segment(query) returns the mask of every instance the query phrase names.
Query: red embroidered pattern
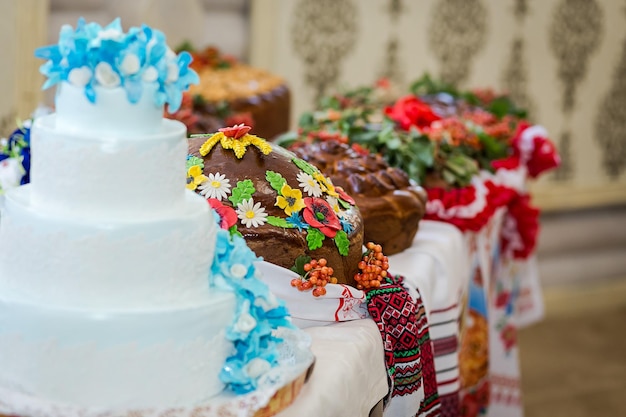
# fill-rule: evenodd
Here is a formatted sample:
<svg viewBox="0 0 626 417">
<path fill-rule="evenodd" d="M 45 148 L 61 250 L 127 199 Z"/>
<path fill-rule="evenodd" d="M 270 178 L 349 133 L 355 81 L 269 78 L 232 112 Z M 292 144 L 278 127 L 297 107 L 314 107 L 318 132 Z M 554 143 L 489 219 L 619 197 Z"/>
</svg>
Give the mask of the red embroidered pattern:
<svg viewBox="0 0 626 417">
<path fill-rule="evenodd" d="M 367 293 L 368 309 L 381 334 L 385 351 L 385 359 L 389 377 L 392 397 L 400 397 L 416 392 L 423 384 L 424 392 L 424 397 L 420 405 L 418 416 L 440 416 L 440 408 L 434 364 L 434 358 L 427 319 L 421 300 L 414 301 L 402 285 L 403 277 L 389 277 L 379 288 L 371 290 Z"/>
</svg>

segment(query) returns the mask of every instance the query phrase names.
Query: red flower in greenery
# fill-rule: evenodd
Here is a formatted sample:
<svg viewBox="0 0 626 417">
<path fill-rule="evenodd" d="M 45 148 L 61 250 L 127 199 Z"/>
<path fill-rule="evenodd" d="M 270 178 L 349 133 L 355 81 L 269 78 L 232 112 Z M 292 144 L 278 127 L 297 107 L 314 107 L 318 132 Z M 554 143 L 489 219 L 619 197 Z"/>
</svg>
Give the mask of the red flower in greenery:
<svg viewBox="0 0 626 417">
<path fill-rule="evenodd" d="M 338 230 L 341 230 L 341 225 L 339 219 L 332 208 L 324 199 L 313 197 L 304 198 L 305 207 L 303 210 L 303 218 L 309 225 L 320 230 L 324 235 L 330 238 L 334 238 Z"/>
<path fill-rule="evenodd" d="M 364 156 L 366 156 L 370 154 L 370 151 L 361 145 L 357 143 L 353 143 L 351 146 L 352 150 L 353 150 L 358 154 Z"/>
<path fill-rule="evenodd" d="M 388 90 L 391 86 L 391 83 L 389 79 L 390 78 L 382 77 L 377 80 L 375 84 L 377 88 Z"/>
<path fill-rule="evenodd" d="M 354 199 L 349 195 L 348 195 L 342 187 L 336 186 L 335 185 L 335 190 L 338 194 L 341 199 L 351 205 L 355 205 L 356 203 Z"/>
<path fill-rule="evenodd" d="M 246 125 L 242 124 L 235 125 L 231 127 L 221 128 L 218 130 L 226 136 L 234 139 L 238 139 L 242 137 L 248 133 L 251 129 L 251 127 Z"/>
<path fill-rule="evenodd" d="M 518 168 L 520 164 L 519 156 L 513 155 L 508 157 L 491 161 L 491 165 L 495 170 L 502 169 L 509 170 L 513 170 Z"/>
<path fill-rule="evenodd" d="M 421 101 L 416 97 L 412 95 L 408 95 L 399 99 L 390 107 L 386 107 L 384 111 L 387 116 L 398 123 L 401 128 L 405 130 L 409 130 L 413 126 L 421 128 L 429 126 L 433 122 L 440 119 L 441 117 L 434 113 L 429 105 Z"/>
<path fill-rule="evenodd" d="M 213 198 L 208 198 L 207 201 L 212 208 L 216 211 L 220 218 L 220 227 L 223 229 L 228 230 L 237 223 L 238 218 L 236 212 L 232 207 L 224 205 L 222 202 L 217 199 Z"/>
</svg>

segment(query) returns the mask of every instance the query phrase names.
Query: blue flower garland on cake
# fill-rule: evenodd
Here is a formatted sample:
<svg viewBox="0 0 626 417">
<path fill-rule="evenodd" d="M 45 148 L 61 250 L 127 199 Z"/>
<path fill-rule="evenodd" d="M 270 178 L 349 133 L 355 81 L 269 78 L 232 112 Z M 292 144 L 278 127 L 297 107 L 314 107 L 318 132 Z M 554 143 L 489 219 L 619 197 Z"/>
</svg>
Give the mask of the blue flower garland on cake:
<svg viewBox="0 0 626 417">
<path fill-rule="evenodd" d="M 258 378 L 274 367 L 278 365 L 278 345 L 281 341 L 273 332 L 280 327 L 293 328 L 285 304 L 271 293 L 267 285 L 258 278 L 254 262 L 260 260 L 246 244 L 244 239 L 218 227 L 214 261 L 212 265 L 212 286 L 235 292 L 237 299 L 235 320 L 227 330 L 226 338 L 234 343 L 235 351 L 226 361 L 220 373 L 220 378 L 235 394 L 242 394 L 255 390 L 258 385 Z"/>
<path fill-rule="evenodd" d="M 183 92 L 191 85 L 200 82 L 197 73 L 188 66 L 192 60 L 190 53 L 184 52 L 177 55 L 166 44 L 166 36 L 161 32 L 145 25 L 130 28 L 128 32 L 124 34 L 119 17 L 103 28 L 97 23 L 86 23 L 84 19 L 79 18 L 76 29 L 67 24 L 61 28 L 58 44 L 38 48 L 35 52 L 35 56 L 48 61 L 40 67 L 40 72 L 48 77 L 42 89 L 49 88 L 64 81 L 83 89 L 88 100 L 93 103 L 97 100 L 95 86 L 107 88 L 121 87 L 125 89 L 128 99 L 132 103 L 136 103 L 142 95 L 144 83 L 156 83 L 158 87 L 154 100 L 157 107 L 168 103 L 168 110 L 173 113 L 180 107 Z"/>
</svg>

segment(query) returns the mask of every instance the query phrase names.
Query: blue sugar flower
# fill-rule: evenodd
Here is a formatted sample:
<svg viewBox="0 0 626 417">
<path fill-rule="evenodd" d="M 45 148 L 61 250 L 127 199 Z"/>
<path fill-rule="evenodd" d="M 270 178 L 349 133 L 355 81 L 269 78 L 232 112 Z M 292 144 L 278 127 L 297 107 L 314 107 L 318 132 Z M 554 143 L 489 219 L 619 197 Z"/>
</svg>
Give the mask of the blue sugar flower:
<svg viewBox="0 0 626 417">
<path fill-rule="evenodd" d="M 88 100 L 93 103 L 97 100 L 95 87 L 114 88 L 119 86 L 125 89 L 129 102 L 134 103 L 139 101 L 144 91 L 144 83 L 156 83 L 158 87 L 153 99 L 157 106 L 169 104 L 168 110 L 172 112 L 179 109 L 182 99 L 182 93 L 189 88 L 190 84 L 200 82 L 196 72 L 188 67 L 192 57 L 186 52 L 177 56 L 166 44 L 166 37 L 162 32 L 146 26 L 130 28 L 128 32 L 124 34 L 119 17 L 103 28 L 97 23 L 86 23 L 84 19 L 80 18 L 75 29 L 66 24 L 61 28 L 58 44 L 38 48 L 35 52 L 36 57 L 48 60 L 40 68 L 40 72 L 48 77 L 42 88 L 46 89 L 64 81 L 83 89 Z"/>
<path fill-rule="evenodd" d="M 301 232 L 304 230 L 308 229 L 310 227 L 303 219 L 300 215 L 301 214 L 293 212 L 289 217 L 285 218 L 287 222 L 292 225 L 296 228 Z"/>
<path fill-rule="evenodd" d="M 339 218 L 343 231 L 349 234 L 354 230 L 354 226 L 346 219 L 341 217 Z"/>
<path fill-rule="evenodd" d="M 230 289 L 236 294 L 237 302 L 235 318 L 227 330 L 227 338 L 234 342 L 234 353 L 227 358 L 220 373 L 220 379 L 235 393 L 242 394 L 256 389 L 261 371 L 277 365 L 278 355 L 278 345 L 282 340 L 274 336 L 274 331 L 280 327 L 293 327 L 290 321 L 288 312 L 283 301 L 277 299 L 271 294 L 267 285 L 257 278 L 254 262 L 260 260 L 245 243 L 244 239 L 238 236 L 232 236 L 225 230 L 218 228 L 214 259 L 211 269 L 212 275 L 212 285 Z"/>
</svg>

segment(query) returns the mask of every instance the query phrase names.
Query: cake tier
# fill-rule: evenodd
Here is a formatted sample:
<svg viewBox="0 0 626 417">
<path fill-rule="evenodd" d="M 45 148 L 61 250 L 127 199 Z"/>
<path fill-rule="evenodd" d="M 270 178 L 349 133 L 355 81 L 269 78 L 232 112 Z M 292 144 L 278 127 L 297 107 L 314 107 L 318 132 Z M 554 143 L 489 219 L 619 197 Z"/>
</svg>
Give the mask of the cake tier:
<svg viewBox="0 0 626 417">
<path fill-rule="evenodd" d="M 55 99 L 55 109 L 57 117 L 57 128 L 63 131 L 79 134 L 90 135 L 96 134 L 100 137 L 129 138 L 137 141 L 137 136 L 160 133 L 161 127 L 161 120 L 163 116 L 163 106 L 156 106 L 154 97 L 158 87 L 158 83 L 142 83 L 141 87 L 143 91 L 136 103 L 131 103 L 128 98 L 126 90 L 120 87 L 114 88 L 94 87 L 96 98 L 94 103 L 90 102 L 85 95 L 85 89 L 64 82 L 59 85 Z"/>
<path fill-rule="evenodd" d="M 233 294 L 215 290 L 203 304 L 192 308 L 165 310 L 119 311 L 75 310 L 8 301 L 4 294 L 0 302 L 0 386 L 48 400 L 85 406 L 132 407 L 188 406 L 197 404 L 219 393 L 224 387 L 218 376 L 226 357 L 232 354 L 233 344 L 225 339 L 225 330 L 232 321 L 235 310 L 235 298 Z"/>
<path fill-rule="evenodd" d="M 47 213 L 35 207 L 30 200 L 32 188 L 27 185 L 12 190 L 7 195 L 0 223 L 0 293 L 3 297 L 27 302 L 61 306 L 68 305 L 78 308 L 118 308 L 137 309 L 168 306 L 177 307 L 197 305 L 206 301 L 210 265 L 213 257 L 216 225 L 205 199 L 189 191 L 184 195 L 183 204 L 176 214 L 159 218 L 141 218 L 118 220 L 100 220 L 96 217 L 78 218 Z"/>
<path fill-rule="evenodd" d="M 32 204 L 41 210 L 76 217 L 95 216 L 110 219 L 162 216 L 164 212 L 176 212 L 184 202 L 186 172 L 184 163 L 187 153 L 185 126 L 177 121 L 158 119 L 159 132 L 148 135 L 140 135 L 129 138 L 104 134 L 95 129 L 89 134 L 61 129 L 58 125 L 58 115 L 50 115 L 37 119 L 33 127 L 31 148 L 33 156 L 31 168 Z"/>
</svg>

